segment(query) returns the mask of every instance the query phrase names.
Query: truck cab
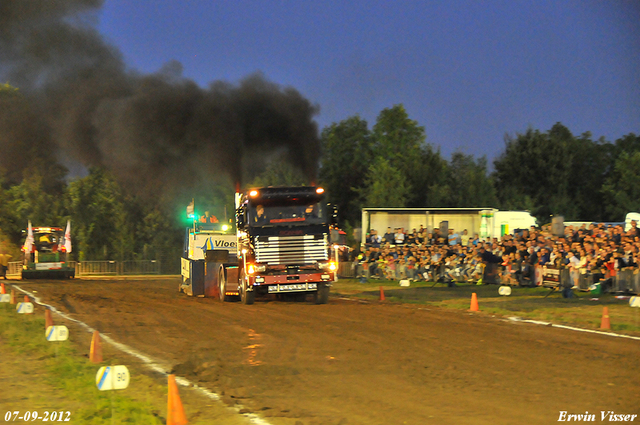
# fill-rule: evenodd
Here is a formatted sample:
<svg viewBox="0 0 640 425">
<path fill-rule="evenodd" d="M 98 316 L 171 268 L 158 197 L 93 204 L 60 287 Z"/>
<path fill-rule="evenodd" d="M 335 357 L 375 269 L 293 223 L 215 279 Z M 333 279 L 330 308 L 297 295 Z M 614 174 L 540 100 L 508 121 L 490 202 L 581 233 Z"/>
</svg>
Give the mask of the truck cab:
<svg viewBox="0 0 640 425">
<path fill-rule="evenodd" d="M 337 265 L 332 259 L 330 253 L 330 235 L 329 226 L 335 220 L 335 215 L 324 201 L 324 191 L 321 187 L 309 187 L 269 187 L 252 189 L 236 196 L 236 221 L 238 236 L 238 265 L 239 269 L 238 288 L 243 303 L 252 304 L 256 295 L 277 294 L 297 294 L 302 297 L 311 292 L 317 304 L 327 303 L 330 287 L 336 276 Z"/>
</svg>

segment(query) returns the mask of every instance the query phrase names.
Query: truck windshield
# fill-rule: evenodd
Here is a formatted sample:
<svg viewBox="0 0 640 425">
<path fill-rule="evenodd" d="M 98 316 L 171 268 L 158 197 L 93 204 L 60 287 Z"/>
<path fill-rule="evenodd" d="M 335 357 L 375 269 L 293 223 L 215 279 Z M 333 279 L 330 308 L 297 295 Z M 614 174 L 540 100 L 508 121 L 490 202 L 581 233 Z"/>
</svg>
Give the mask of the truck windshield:
<svg viewBox="0 0 640 425">
<path fill-rule="evenodd" d="M 249 224 L 253 226 L 273 225 L 310 224 L 327 224 L 325 205 L 319 202 L 308 202 L 304 203 L 281 205 L 258 204 L 249 206 Z"/>
</svg>

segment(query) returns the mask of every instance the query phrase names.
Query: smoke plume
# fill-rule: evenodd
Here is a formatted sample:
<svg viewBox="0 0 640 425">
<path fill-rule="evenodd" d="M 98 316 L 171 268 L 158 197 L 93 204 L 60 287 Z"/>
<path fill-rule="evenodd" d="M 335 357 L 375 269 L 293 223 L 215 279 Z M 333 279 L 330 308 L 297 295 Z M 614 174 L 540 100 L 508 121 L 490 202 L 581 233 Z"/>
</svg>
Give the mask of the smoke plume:
<svg viewBox="0 0 640 425">
<path fill-rule="evenodd" d="M 317 126 L 313 119 L 318 109 L 293 88 L 283 88 L 258 74 L 249 76 L 237 84 L 215 81 L 206 90 L 182 75 L 182 65 L 172 61 L 155 74 L 143 75 L 127 68 L 119 51 L 105 42 L 95 29 L 94 23 L 102 0 L 3 0 L 0 4 L 0 81 L 19 88 L 19 96 L 0 96 L 0 166 L 4 168 L 8 179 L 19 179 L 23 170 L 36 158 L 80 163 L 86 167 L 105 166 L 125 184 L 143 193 L 170 192 L 196 186 L 202 181 L 217 180 L 223 175 L 245 184 L 265 167 L 264 158 L 275 152 L 287 158 L 311 180 L 315 178 L 319 148 Z"/>
</svg>

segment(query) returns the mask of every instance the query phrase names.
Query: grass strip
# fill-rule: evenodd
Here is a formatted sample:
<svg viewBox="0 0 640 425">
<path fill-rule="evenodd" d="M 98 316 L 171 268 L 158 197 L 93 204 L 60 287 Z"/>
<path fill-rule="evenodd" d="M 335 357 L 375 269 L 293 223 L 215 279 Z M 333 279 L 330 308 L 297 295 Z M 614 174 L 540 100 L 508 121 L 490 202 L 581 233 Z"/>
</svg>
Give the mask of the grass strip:
<svg viewBox="0 0 640 425">
<path fill-rule="evenodd" d="M 58 393 L 78 407 L 72 412 L 71 423 L 100 425 L 116 423 L 147 424 L 163 424 L 164 420 L 161 416 L 157 401 L 166 400 L 166 392 L 150 378 L 144 375 L 139 375 L 131 379 L 130 385 L 127 389 L 114 391 L 99 391 L 96 386 L 95 377 L 99 367 L 120 363 L 114 358 L 106 358 L 102 364 L 91 364 L 85 355 L 80 354 L 71 340 L 59 342 L 48 342 L 45 337 L 45 322 L 43 318 L 34 314 L 24 315 L 15 313 L 15 305 L 3 303 L 0 307 L 0 336 L 3 343 L 17 356 L 37 358 L 44 361 L 45 366 L 44 377 L 47 383 L 55 388 Z"/>
</svg>

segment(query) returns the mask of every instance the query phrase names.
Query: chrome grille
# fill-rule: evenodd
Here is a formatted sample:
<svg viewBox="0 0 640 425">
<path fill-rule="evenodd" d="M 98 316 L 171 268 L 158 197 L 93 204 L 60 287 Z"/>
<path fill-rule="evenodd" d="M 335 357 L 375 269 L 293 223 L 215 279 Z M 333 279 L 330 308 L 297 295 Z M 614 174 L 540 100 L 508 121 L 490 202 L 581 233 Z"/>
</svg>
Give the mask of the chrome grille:
<svg viewBox="0 0 640 425">
<path fill-rule="evenodd" d="M 319 239 L 312 235 L 303 236 L 259 237 L 255 245 L 256 262 L 272 265 L 303 264 L 312 264 L 319 261 L 324 261 L 328 260 L 328 243 L 326 235 Z"/>
</svg>

